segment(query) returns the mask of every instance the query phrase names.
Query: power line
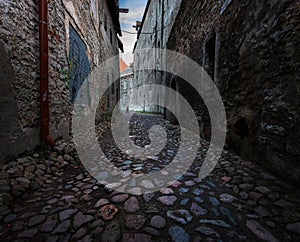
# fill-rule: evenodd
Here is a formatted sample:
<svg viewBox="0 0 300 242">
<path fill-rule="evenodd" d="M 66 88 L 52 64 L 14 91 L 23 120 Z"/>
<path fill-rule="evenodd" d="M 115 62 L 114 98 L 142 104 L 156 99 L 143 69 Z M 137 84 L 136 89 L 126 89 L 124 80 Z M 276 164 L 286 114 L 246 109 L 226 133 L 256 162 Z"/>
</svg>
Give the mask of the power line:
<svg viewBox="0 0 300 242">
<path fill-rule="evenodd" d="M 137 32 L 132 32 L 120 29 L 120 28 L 113 24 L 109 23 L 106 21 L 100 21 L 100 23 L 105 23 L 112 26 L 116 29 L 120 31 L 128 34 L 136 35 L 139 33 Z M 173 23 L 171 21 L 168 25 L 164 26 L 165 27 L 161 29 L 153 32 L 142 32 L 139 34 L 145 34 L 150 35 L 155 34 L 162 31 L 168 27 Z"/>
</svg>

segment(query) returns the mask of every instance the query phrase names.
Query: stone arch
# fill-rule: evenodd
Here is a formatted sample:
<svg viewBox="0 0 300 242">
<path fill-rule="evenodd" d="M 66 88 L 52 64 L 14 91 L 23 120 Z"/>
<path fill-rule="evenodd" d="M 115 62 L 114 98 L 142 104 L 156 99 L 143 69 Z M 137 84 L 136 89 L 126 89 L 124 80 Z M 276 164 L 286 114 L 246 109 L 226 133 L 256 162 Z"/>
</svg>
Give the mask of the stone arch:
<svg viewBox="0 0 300 242">
<path fill-rule="evenodd" d="M 252 148 L 251 144 L 256 143 L 256 134 L 260 121 L 258 117 L 254 111 L 247 107 L 240 107 L 235 111 L 229 114 L 229 119 L 228 121 L 229 127 L 230 147 L 236 152 L 246 158 L 250 158 L 254 151 L 255 152 Z"/>
</svg>

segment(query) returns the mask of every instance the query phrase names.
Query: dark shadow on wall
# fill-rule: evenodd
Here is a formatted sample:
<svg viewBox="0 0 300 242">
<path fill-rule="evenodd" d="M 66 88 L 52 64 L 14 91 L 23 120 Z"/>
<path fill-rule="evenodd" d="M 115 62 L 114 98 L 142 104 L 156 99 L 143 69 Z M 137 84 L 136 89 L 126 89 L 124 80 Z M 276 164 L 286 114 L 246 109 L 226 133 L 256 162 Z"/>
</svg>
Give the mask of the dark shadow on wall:
<svg viewBox="0 0 300 242">
<path fill-rule="evenodd" d="M 0 137 L 1 139 L 12 135 L 16 133 L 20 132 L 20 125 L 18 121 L 17 103 L 13 94 L 13 91 L 11 83 L 15 78 L 12 66 L 6 52 L 2 43 L 0 43 L 0 82 L 1 86 L 0 91 Z"/>
<path fill-rule="evenodd" d="M 17 155 L 27 150 L 32 149 L 37 145 L 39 141 L 38 134 L 24 134 L 20 125 L 18 116 L 17 101 L 14 93 L 12 84 L 15 79 L 15 75 L 13 69 L 10 59 L 4 47 L 3 43 L 0 42 L 0 87 L 1 85 L 0 92 L 0 165 L 3 165 L 6 158 L 12 157 Z"/>
</svg>

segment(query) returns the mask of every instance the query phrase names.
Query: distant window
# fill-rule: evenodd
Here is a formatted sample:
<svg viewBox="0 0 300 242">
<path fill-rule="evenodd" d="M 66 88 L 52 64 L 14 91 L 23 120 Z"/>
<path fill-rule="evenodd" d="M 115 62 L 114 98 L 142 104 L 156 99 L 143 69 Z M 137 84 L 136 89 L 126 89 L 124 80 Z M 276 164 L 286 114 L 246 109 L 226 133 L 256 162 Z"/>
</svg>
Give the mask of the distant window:
<svg viewBox="0 0 300 242">
<path fill-rule="evenodd" d="M 205 69 L 209 75 L 212 79 L 213 80 L 214 80 L 215 72 L 215 65 L 216 47 L 215 49 L 216 43 L 216 34 L 214 33 L 210 40 L 206 43 L 205 50 L 206 50 L 205 59 Z"/>
<path fill-rule="evenodd" d="M 111 93 L 114 94 L 115 90 L 115 83 L 113 82 L 111 86 Z"/>
<path fill-rule="evenodd" d="M 120 89 L 116 88 L 116 104 L 119 100 L 119 90 Z"/>
<path fill-rule="evenodd" d="M 106 109 L 109 110 L 110 108 L 110 93 L 109 80 L 110 76 L 109 78 L 109 74 L 107 74 L 107 84 L 108 88 L 106 92 L 107 96 L 106 99 L 107 97 L 106 104 Z"/>
<path fill-rule="evenodd" d="M 113 41 L 112 34 L 112 30 L 110 28 L 110 42 L 112 45 Z"/>
<path fill-rule="evenodd" d="M 107 31 L 107 15 L 105 13 L 104 26 L 105 31 Z"/>
</svg>

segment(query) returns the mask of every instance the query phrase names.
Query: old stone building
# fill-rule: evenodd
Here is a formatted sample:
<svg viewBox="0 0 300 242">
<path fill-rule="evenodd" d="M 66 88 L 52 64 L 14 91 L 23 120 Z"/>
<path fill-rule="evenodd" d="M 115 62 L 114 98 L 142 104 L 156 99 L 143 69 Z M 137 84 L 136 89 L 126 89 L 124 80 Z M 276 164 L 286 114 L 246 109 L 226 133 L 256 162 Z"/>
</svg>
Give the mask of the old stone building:
<svg viewBox="0 0 300 242">
<path fill-rule="evenodd" d="M 129 66 L 121 59 L 120 62 L 120 109 L 122 110 L 126 110 L 127 106 L 129 111 L 130 107 L 131 109 L 135 109 L 134 108 L 131 98 L 133 95 L 134 90 L 133 87 L 133 68 Z"/>
<path fill-rule="evenodd" d="M 211 77 L 218 88 L 225 105 L 228 123 L 227 142 L 228 147 L 234 150 L 244 158 L 258 162 L 277 173 L 291 180 L 299 182 L 300 174 L 299 117 L 299 58 L 297 54 L 299 50 L 299 2 L 292 0 L 274 0 L 270 1 L 248 0 L 239 1 L 235 0 L 209 1 L 186 0 L 182 2 L 174 24 L 171 28 L 169 37 L 166 46 L 161 46 L 190 57 L 204 68 Z M 173 76 L 165 76 L 165 84 L 184 95 L 193 107 L 199 118 L 202 136 L 210 140 L 210 119 L 201 97 L 182 80 Z M 158 41 L 157 36 L 153 35 L 152 40 L 145 35 L 144 39 L 139 38 L 137 46 L 159 47 L 154 40 Z M 155 20 L 148 9 L 148 18 L 152 20 L 152 31 L 160 27 L 160 24 L 155 24 Z M 147 79 L 138 76 L 134 79 L 147 83 Z M 135 64 L 143 60 L 135 54 Z M 160 3 L 155 2 L 157 10 Z"/>
<path fill-rule="evenodd" d="M 167 1 L 169 0 L 155 1 L 149 0 L 146 7 L 141 25 L 138 31 L 137 41 L 134 48 L 134 56 L 135 60 L 134 65 L 134 87 L 138 87 L 144 84 L 165 84 L 165 73 L 151 70 L 143 70 L 143 65 L 147 62 L 151 61 L 151 57 L 144 54 L 142 50 L 147 49 L 156 48 L 155 52 L 156 66 L 163 68 L 164 62 L 161 60 L 165 59 L 161 50 L 166 48 L 172 26 L 174 22 L 182 0 Z M 162 107 L 163 98 L 158 96 L 152 90 L 146 93 L 135 93 L 132 99 L 136 101 L 134 106 L 136 110 L 140 110 L 160 112 L 164 112 L 164 109 L 156 106 L 149 105 L 146 100 L 157 99 Z"/>
<path fill-rule="evenodd" d="M 0 109 L 0 162 L 2 163 L 5 158 L 32 149 L 41 143 L 40 136 L 41 116 L 39 99 L 40 95 L 40 83 L 39 24 L 45 32 L 45 25 L 49 36 L 40 42 L 47 43 L 50 48 L 44 47 L 44 51 L 49 50 L 48 64 L 49 93 L 45 92 L 41 100 L 49 98 L 50 135 L 54 138 L 69 135 L 72 105 L 85 78 L 102 62 L 113 56 L 118 55 L 122 44 L 117 35 L 121 35 L 118 7 L 118 1 L 95 0 L 87 1 L 53 0 L 48 2 L 48 22 L 39 15 L 45 8 L 48 1 L 14 1 L 6 0 L 0 2 L 0 80 L 1 86 Z M 99 106 L 100 120 L 102 114 L 111 110 L 119 97 L 119 82 L 115 82 L 107 92 L 106 98 L 103 98 Z M 92 94 L 88 93 L 85 98 L 88 103 Z M 47 53 L 41 55 L 47 58 Z M 114 63 L 118 67 L 119 63 Z M 107 78 L 110 74 L 108 71 Z"/>
</svg>

